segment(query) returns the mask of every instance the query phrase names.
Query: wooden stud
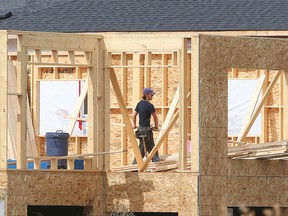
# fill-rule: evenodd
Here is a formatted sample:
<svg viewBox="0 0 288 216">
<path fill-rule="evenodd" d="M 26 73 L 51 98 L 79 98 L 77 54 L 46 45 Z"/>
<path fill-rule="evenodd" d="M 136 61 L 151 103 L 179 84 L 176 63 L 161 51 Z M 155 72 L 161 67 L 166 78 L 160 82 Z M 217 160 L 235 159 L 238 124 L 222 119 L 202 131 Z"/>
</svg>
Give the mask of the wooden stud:
<svg viewBox="0 0 288 216">
<path fill-rule="evenodd" d="M 78 155 L 81 155 L 81 151 L 82 153 L 81 148 L 81 137 L 76 136 L 75 138 L 76 152 L 74 152 Z"/>
<path fill-rule="evenodd" d="M 96 58 L 96 64 L 97 82 L 96 86 L 97 90 L 97 99 L 96 114 L 97 134 L 96 139 L 97 151 L 95 152 L 103 152 L 105 151 L 105 144 L 107 144 L 105 141 L 105 119 L 109 120 L 110 118 L 110 114 L 108 114 L 105 110 L 105 97 L 107 94 L 105 95 L 105 86 L 106 82 L 104 74 L 105 74 L 104 66 L 103 47 L 103 43 L 102 39 L 97 39 Z M 97 161 L 98 166 L 97 169 L 100 170 L 105 170 L 105 155 L 101 155 L 97 158 L 98 162 Z M 110 145 L 109 147 L 110 142 L 108 142 L 108 146 L 106 146 L 106 148 L 110 149 Z M 110 107 L 109 103 L 107 104 Z M 108 136 L 107 139 L 109 140 Z M 109 97 L 108 100 L 110 100 Z"/>
<path fill-rule="evenodd" d="M 32 102 L 32 120 L 34 128 L 34 133 L 37 135 L 39 135 L 40 131 L 40 81 L 39 81 L 41 78 L 41 68 L 35 67 L 35 73 L 31 76 L 35 77 L 33 79 L 33 85 Z M 37 147 L 39 154 L 40 152 L 40 144 L 37 140 L 36 142 Z"/>
<path fill-rule="evenodd" d="M 267 115 L 268 117 L 267 107 L 266 109 L 267 102 L 265 102 L 261 111 L 261 132 L 260 141 L 261 143 L 268 142 L 267 135 L 268 125 L 267 121 L 268 121 Z M 262 89 L 262 95 L 264 94 L 267 89 L 268 83 L 268 70 L 260 70 L 261 74 L 265 75 L 266 78 L 265 78 Z"/>
<path fill-rule="evenodd" d="M 123 97 L 123 102 L 126 108 L 127 104 L 127 97 L 128 87 L 127 83 L 128 79 L 127 74 L 127 70 L 126 68 L 122 68 L 121 73 L 121 78 L 122 82 L 121 86 L 121 90 Z M 121 146 L 124 151 L 128 150 L 127 134 L 126 129 L 127 128 L 121 127 Z M 121 164 L 122 166 L 127 165 L 128 161 L 128 151 L 122 154 L 121 160 Z M 122 52 L 121 55 L 121 64 L 123 65 L 127 65 L 127 56 L 125 52 Z M 124 123 L 123 119 L 122 118 L 121 123 Z"/>
<path fill-rule="evenodd" d="M 54 158 L 50 159 L 50 166 L 51 170 L 54 170 L 58 169 L 58 159 Z"/>
<path fill-rule="evenodd" d="M 57 64 L 58 62 L 58 50 L 52 50 L 52 61 Z"/>
<path fill-rule="evenodd" d="M 110 68 L 109 71 L 106 67 L 105 70 L 103 67 L 104 77 L 104 140 L 105 138 L 104 146 L 104 150 L 109 153 L 111 145 L 110 144 Z M 105 170 L 110 170 L 110 154 L 107 154 L 103 157 L 105 157 L 104 163 L 105 167 Z M 109 58 L 105 60 L 106 64 L 110 65 L 112 61 L 112 59 L 109 59 Z"/>
<path fill-rule="evenodd" d="M 8 128 L 8 99 L 7 95 L 8 91 L 8 41 L 8 35 L 6 31 L 0 31 L 0 87 L 1 91 L 0 98 L 0 120 L 1 118 L 0 125 L 1 128 L 0 133 L 0 169 L 7 169 L 7 160 Z"/>
<path fill-rule="evenodd" d="M 187 120 L 188 113 L 187 104 L 188 106 L 187 99 L 188 86 L 187 76 L 188 78 L 187 59 L 188 55 L 187 54 L 187 38 L 183 38 L 185 39 L 182 39 L 182 47 L 180 57 L 178 60 L 179 62 L 180 83 L 179 81 L 180 88 L 179 95 L 180 95 L 179 100 L 179 110 L 180 130 L 179 135 L 180 133 L 179 154 L 179 170 L 183 171 L 187 169 L 187 144 L 188 122 L 188 118 Z"/>
<path fill-rule="evenodd" d="M 178 53 L 179 52 L 174 51 L 172 54 L 172 65 L 177 66 L 178 68 L 178 63 L 177 65 L 178 61 L 177 59 Z"/>
<path fill-rule="evenodd" d="M 88 152 L 91 153 L 96 153 L 97 151 L 97 131 L 98 133 L 97 126 L 97 104 L 98 106 L 97 97 L 97 53 L 95 49 L 92 53 L 92 61 L 93 67 L 89 67 L 88 70 L 88 111 L 89 115 L 88 122 Z M 94 156 L 92 164 L 92 168 L 93 170 L 97 169 L 98 166 L 96 158 Z"/>
<path fill-rule="evenodd" d="M 34 169 L 40 169 L 41 167 L 41 163 L 40 159 L 36 158 L 34 160 Z"/>
<path fill-rule="evenodd" d="M 191 104 L 193 104 L 193 106 L 191 106 L 191 144 L 192 142 L 191 151 L 191 170 L 192 172 L 196 172 L 198 173 L 200 168 L 199 165 L 199 153 L 200 138 L 199 135 L 200 131 L 199 122 L 199 97 L 200 97 L 199 93 L 200 79 L 199 81 L 200 59 L 200 52 L 199 54 L 200 41 L 199 36 L 193 36 L 191 40 L 192 45 L 191 56 Z"/>
<path fill-rule="evenodd" d="M 167 115 L 167 108 L 163 108 L 168 106 L 168 68 L 162 68 L 162 119 L 165 119 Z M 168 138 L 166 137 L 163 142 L 163 155 L 168 154 Z M 167 54 L 162 54 L 162 65 L 167 65 L 168 63 L 168 58 Z"/>
<path fill-rule="evenodd" d="M 16 140 L 17 152 L 17 169 L 27 169 L 27 146 L 26 148 L 27 142 L 27 72 L 27 60 L 28 52 L 26 44 L 27 36 L 23 35 L 18 35 L 17 46 L 17 93 L 19 93 L 18 98 L 19 103 L 19 107 L 17 119 L 17 136 Z"/>
<path fill-rule="evenodd" d="M 67 169 L 70 170 L 74 170 L 75 166 L 74 168 L 74 159 L 67 159 Z"/>
<path fill-rule="evenodd" d="M 59 79 L 59 68 L 57 67 L 53 67 L 54 79 Z"/>
<path fill-rule="evenodd" d="M 138 103 L 142 96 L 143 87 L 143 83 L 144 77 L 142 71 L 141 72 L 140 68 L 133 68 L 133 84 L 132 101 L 133 107 L 136 107 L 137 102 Z M 133 57 L 133 66 L 136 66 L 141 65 L 141 58 L 140 54 L 134 54 Z"/>
<path fill-rule="evenodd" d="M 92 170 L 92 159 L 90 158 L 85 158 L 84 161 L 84 170 L 87 171 Z"/>
<path fill-rule="evenodd" d="M 68 58 L 69 62 L 68 60 L 69 64 L 75 64 L 75 52 L 73 51 L 68 51 Z"/>
<path fill-rule="evenodd" d="M 40 63 L 42 62 L 42 57 L 41 50 L 39 49 L 35 49 L 35 62 Z"/>
<path fill-rule="evenodd" d="M 145 82 L 145 87 L 151 87 L 151 68 L 146 66 L 151 66 L 152 62 L 152 56 L 151 52 L 147 52 L 145 55 L 145 80 L 144 84 Z"/>
</svg>

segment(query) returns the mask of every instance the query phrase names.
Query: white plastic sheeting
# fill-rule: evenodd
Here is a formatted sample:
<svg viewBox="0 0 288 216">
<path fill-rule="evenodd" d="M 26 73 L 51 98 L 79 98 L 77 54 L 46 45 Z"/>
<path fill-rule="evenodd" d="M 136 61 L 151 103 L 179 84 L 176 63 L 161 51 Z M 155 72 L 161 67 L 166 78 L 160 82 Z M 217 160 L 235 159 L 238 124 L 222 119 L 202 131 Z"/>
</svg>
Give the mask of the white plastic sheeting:
<svg viewBox="0 0 288 216">
<path fill-rule="evenodd" d="M 73 112 L 77 102 L 81 89 L 83 85 L 83 81 L 40 81 L 40 135 L 44 135 L 48 132 L 56 132 L 57 130 L 61 130 L 64 132 L 66 132 L 70 119 L 68 118 Z M 85 135 L 86 131 L 87 123 L 77 121 L 73 131 L 73 135 Z M 83 108 L 80 112 L 80 117 L 84 117 Z"/>
<path fill-rule="evenodd" d="M 243 122 L 245 118 L 256 88 L 258 83 L 258 79 L 248 80 L 242 80 L 236 79 L 238 80 L 229 80 L 228 83 L 228 136 L 238 136 L 240 132 L 243 125 Z M 259 114 L 249 132 L 247 136 L 261 136 L 261 114 Z M 260 102 L 261 98 L 258 98 L 258 102 Z"/>
</svg>

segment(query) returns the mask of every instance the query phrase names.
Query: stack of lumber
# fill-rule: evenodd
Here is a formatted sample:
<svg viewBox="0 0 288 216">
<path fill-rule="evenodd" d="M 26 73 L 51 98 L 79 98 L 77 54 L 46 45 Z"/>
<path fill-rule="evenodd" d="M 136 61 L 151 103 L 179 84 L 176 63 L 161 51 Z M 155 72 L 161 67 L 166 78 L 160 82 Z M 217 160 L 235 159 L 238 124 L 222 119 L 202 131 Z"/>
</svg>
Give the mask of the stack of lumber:
<svg viewBox="0 0 288 216">
<path fill-rule="evenodd" d="M 162 155 L 164 156 L 160 156 L 161 161 L 159 162 L 153 162 L 151 161 L 148 166 L 146 171 L 149 172 L 174 172 L 178 171 L 178 156 L 176 155 Z M 137 172 L 138 170 L 138 166 L 137 164 L 133 164 L 133 165 L 122 166 L 118 167 L 114 167 L 110 170 L 113 172 Z M 191 166 L 191 162 L 190 158 L 187 158 L 187 170 L 190 170 Z"/>
<path fill-rule="evenodd" d="M 233 147 L 229 147 L 228 150 L 228 157 L 234 159 L 261 159 L 276 160 L 282 159 L 287 160 L 288 158 L 288 150 L 287 152 L 288 144 L 288 140 L 284 140 L 282 141 L 270 142 L 266 143 L 254 144 L 247 144 L 239 146 Z"/>
</svg>

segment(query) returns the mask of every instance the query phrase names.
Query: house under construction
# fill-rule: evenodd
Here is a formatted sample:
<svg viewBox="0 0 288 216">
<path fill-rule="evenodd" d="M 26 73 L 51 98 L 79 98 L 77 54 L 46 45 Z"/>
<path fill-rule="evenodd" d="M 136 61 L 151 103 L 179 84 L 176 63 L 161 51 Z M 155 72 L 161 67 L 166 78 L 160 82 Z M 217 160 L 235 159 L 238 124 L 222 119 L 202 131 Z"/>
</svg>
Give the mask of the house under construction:
<svg viewBox="0 0 288 216">
<path fill-rule="evenodd" d="M 263 23 L 257 20 L 254 9 L 260 6 L 243 0 L 229 6 L 226 12 L 244 10 L 257 21 L 241 25 L 236 18 L 219 26 L 217 17 L 199 21 L 199 27 L 192 21 L 209 9 L 216 11 L 226 2 L 222 0 L 204 6 L 198 0 L 193 3 L 185 1 L 147 1 L 140 3 L 121 1 L 100 1 L 98 8 L 89 1 L 67 1 L 60 3 L 56 1 L 30 3 L 30 8 L 15 9 L 18 13 L 0 21 L 0 119 L 0 202 L 4 210 L 3 215 L 33 215 L 47 207 L 82 208 L 83 215 L 106 215 L 112 212 L 130 212 L 152 214 L 191 215 L 218 215 L 237 216 L 252 209 L 271 210 L 271 215 L 287 215 L 287 175 L 288 87 L 287 60 L 288 46 L 285 22 L 275 22 L 272 28 L 262 13 Z M 71 111 L 58 114 L 58 118 L 69 123 L 64 127 L 69 136 L 69 154 L 64 156 L 48 156 L 46 147 L 45 124 L 44 108 L 51 105 L 43 97 L 43 91 L 49 96 L 53 90 L 51 83 L 59 83 L 59 94 L 70 82 L 75 82 L 81 86 Z M 153 101 L 160 121 L 161 131 L 155 131 L 155 147 L 146 158 L 142 159 L 131 123 L 131 115 L 136 103 L 141 99 L 143 87 L 152 87 L 157 93 Z M 250 94 L 251 98 L 239 131 L 234 134 L 229 132 L 228 97 L 231 84 L 240 86 L 253 79 L 256 84 Z M 72 18 L 69 10 L 75 11 L 77 7 L 97 11 L 96 28 L 88 29 L 90 18 L 84 17 L 82 21 Z M 100 14 L 107 14 L 108 6 L 122 11 L 123 25 L 115 23 Z M 52 10 L 61 18 L 64 10 L 66 15 L 63 19 L 78 22 L 74 28 L 60 19 L 57 25 L 49 17 Z M 190 14 L 191 24 L 183 17 L 185 22 L 178 21 L 178 30 L 171 20 L 160 19 L 187 16 L 189 8 L 196 13 Z M 266 1 L 262 6 L 285 10 L 286 3 L 278 4 Z M 145 26 L 138 7 L 151 12 Z M 130 26 L 126 16 L 133 9 L 137 16 Z M 75 127 L 86 125 L 87 132 L 75 135 Z M 259 133 L 251 134 L 251 130 L 260 115 L 261 119 L 258 125 Z M 150 161 L 158 149 L 162 160 L 156 163 Z M 67 169 L 58 169 L 59 160 L 67 160 Z M 47 23 L 41 25 L 33 17 L 47 19 Z M 43 162 L 49 162 L 50 168 L 42 168 Z M 245 89 L 233 98 L 239 100 Z M 83 168 L 77 169 L 78 161 L 83 162 Z M 138 165 L 130 165 L 135 156 Z M 80 115 L 84 105 L 87 110 L 84 115 Z M 155 12 L 165 4 L 162 12 Z M 277 21 L 280 15 L 273 13 Z M 39 7 L 48 3 L 50 7 Z M 176 13 L 167 15 L 173 9 Z M 84 22 L 82 30 L 77 29 Z M 32 24 L 25 27 L 24 22 Z M 44 83 L 48 83 L 45 91 Z"/>
</svg>

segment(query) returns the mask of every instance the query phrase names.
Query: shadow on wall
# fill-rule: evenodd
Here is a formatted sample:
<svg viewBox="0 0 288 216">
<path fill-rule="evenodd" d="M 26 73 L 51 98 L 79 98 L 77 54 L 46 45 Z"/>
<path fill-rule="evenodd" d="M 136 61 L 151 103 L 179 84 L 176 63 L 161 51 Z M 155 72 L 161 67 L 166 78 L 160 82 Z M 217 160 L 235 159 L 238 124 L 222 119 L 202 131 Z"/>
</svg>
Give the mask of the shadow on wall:
<svg viewBox="0 0 288 216">
<path fill-rule="evenodd" d="M 113 178 L 113 180 L 107 179 L 108 184 L 106 189 L 107 201 L 107 210 L 112 213 L 109 215 L 120 215 L 116 213 L 127 213 L 127 215 L 138 215 L 131 212 L 143 212 L 144 201 L 145 203 L 144 197 L 144 193 L 155 191 L 155 188 L 152 180 L 144 180 L 139 178 L 139 172 L 124 172 L 125 180 L 121 179 Z M 119 175 L 123 175 L 123 173 L 119 173 Z"/>
</svg>

